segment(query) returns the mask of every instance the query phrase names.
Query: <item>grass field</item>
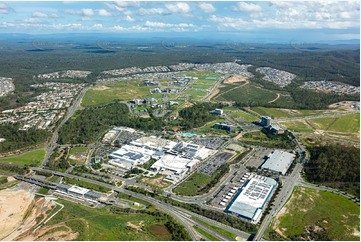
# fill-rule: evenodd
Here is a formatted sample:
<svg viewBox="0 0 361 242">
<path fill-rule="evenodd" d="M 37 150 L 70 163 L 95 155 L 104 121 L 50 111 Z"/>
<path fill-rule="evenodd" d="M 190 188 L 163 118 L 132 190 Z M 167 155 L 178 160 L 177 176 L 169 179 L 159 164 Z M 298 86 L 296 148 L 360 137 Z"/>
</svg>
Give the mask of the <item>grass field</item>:
<svg viewBox="0 0 361 242">
<path fill-rule="evenodd" d="M 360 212 L 360 207 L 356 204 L 348 199 L 336 194 L 324 191 L 318 191 L 313 189 L 296 187 L 291 198 L 287 203 L 285 207 L 285 211 L 272 222 L 271 227 L 287 239 L 294 239 L 299 240 L 300 236 L 305 233 L 306 226 L 317 226 L 320 231 L 323 227 L 327 232 L 328 240 L 359 240 L 360 224 L 359 216 Z"/>
<path fill-rule="evenodd" d="M 267 135 L 260 131 L 255 131 L 257 132 L 250 132 L 243 135 L 244 136 L 239 139 L 239 141 L 244 142 L 255 145 L 260 145 L 265 147 L 276 148 L 281 148 L 290 149 L 295 146 L 294 145 L 291 141 L 287 139 L 282 135 L 274 136 L 273 140 L 272 138 L 267 137 Z"/>
<path fill-rule="evenodd" d="M 197 218 L 194 218 L 194 220 L 198 221 L 200 223 L 204 224 L 204 225 L 209 227 L 221 234 L 223 234 L 225 236 L 230 237 L 228 238 L 232 239 L 236 240 L 237 235 L 232 233 L 232 232 L 229 231 L 224 229 L 211 224 Z"/>
<path fill-rule="evenodd" d="M 185 75 L 193 77 L 198 77 L 200 79 L 204 79 L 208 77 L 220 77 L 221 75 L 221 74 L 210 71 L 192 71 L 188 72 L 185 72 Z"/>
<path fill-rule="evenodd" d="M 121 81 L 109 84 L 105 86 L 101 85 L 97 85 L 96 87 L 89 89 L 83 97 L 81 105 L 85 107 L 92 106 L 109 103 L 116 99 L 123 100 L 130 100 L 136 98 L 140 98 L 151 97 L 150 88 L 146 86 L 140 81 L 136 80 L 130 81 Z"/>
<path fill-rule="evenodd" d="M 232 101 L 244 103 L 256 103 L 263 104 L 268 102 L 276 98 L 277 96 L 276 92 L 257 87 L 253 85 L 249 84 L 248 85 L 237 87 L 237 85 L 230 85 L 221 88 L 220 90 L 220 94 L 215 97 L 215 100 L 220 101 Z M 229 88 L 233 86 L 234 88 L 235 89 Z"/>
<path fill-rule="evenodd" d="M 269 116 L 276 119 L 279 118 L 299 117 L 306 116 L 310 116 L 322 114 L 328 111 L 326 110 L 300 110 L 282 109 L 276 108 L 256 107 L 252 107 L 251 110 L 258 114 L 262 116 Z"/>
<path fill-rule="evenodd" d="M 239 121 L 250 122 L 258 121 L 260 120 L 256 117 L 245 112 L 241 111 L 236 111 L 234 112 L 233 112 L 229 115 L 231 118 L 237 120 L 235 121 Z"/>
<path fill-rule="evenodd" d="M 213 121 L 205 125 L 194 130 L 192 130 L 192 133 L 201 134 L 211 134 L 226 135 L 227 133 L 227 131 L 226 130 L 222 130 L 213 128 L 214 124 L 221 122 L 225 122 L 225 120 L 220 118 L 215 121 Z"/>
<path fill-rule="evenodd" d="M 184 181 L 177 186 L 173 191 L 174 192 L 178 194 L 189 196 L 200 195 L 199 190 L 206 185 L 212 180 L 212 177 L 201 173 L 195 172 L 197 173 L 194 173 Z"/>
<path fill-rule="evenodd" d="M 19 155 L 10 157 L 3 158 L 0 158 L 0 163 L 5 163 L 18 165 L 22 166 L 26 165 L 33 166 L 39 166 L 43 160 L 45 156 L 45 150 L 41 149 L 32 151 Z"/>
<path fill-rule="evenodd" d="M 219 239 L 218 239 L 204 230 L 199 227 L 195 225 L 194 224 L 193 228 L 207 239 L 207 241 L 219 241 Z"/>
<path fill-rule="evenodd" d="M 69 152 L 69 154 L 75 154 L 84 153 L 86 152 L 88 148 L 86 147 L 73 147 L 75 148 L 71 148 Z"/>
<path fill-rule="evenodd" d="M 312 133 L 314 130 L 307 124 L 301 121 L 291 121 L 287 122 L 284 122 L 280 123 L 281 125 L 286 127 L 286 128 L 292 132 L 303 132 Z"/>
<path fill-rule="evenodd" d="M 194 90 L 190 89 L 192 90 L 187 90 L 183 93 L 186 94 L 188 94 L 190 99 L 198 99 L 202 98 L 207 95 L 207 92 L 205 91 L 198 90 Z"/>
<path fill-rule="evenodd" d="M 347 115 L 339 116 L 329 129 L 330 131 L 341 132 L 351 132 L 349 133 L 359 132 L 360 128 L 360 114 L 358 113 L 354 113 L 356 114 L 351 114 Z"/>
<path fill-rule="evenodd" d="M 59 202 L 64 204 L 65 208 L 58 214 L 54 218 L 50 220 L 47 226 L 64 223 L 71 228 L 74 232 L 78 232 L 79 234 L 76 240 L 107 241 L 129 241 L 133 240 L 140 241 L 150 240 L 154 241 L 161 240 L 170 240 L 171 238 L 170 234 L 163 224 L 167 221 L 162 221 L 162 223 L 152 216 L 147 214 L 131 214 L 117 215 L 110 212 L 107 207 L 99 209 L 91 208 L 63 200 Z M 137 225 L 139 229 L 132 227 L 132 225 Z"/>
</svg>

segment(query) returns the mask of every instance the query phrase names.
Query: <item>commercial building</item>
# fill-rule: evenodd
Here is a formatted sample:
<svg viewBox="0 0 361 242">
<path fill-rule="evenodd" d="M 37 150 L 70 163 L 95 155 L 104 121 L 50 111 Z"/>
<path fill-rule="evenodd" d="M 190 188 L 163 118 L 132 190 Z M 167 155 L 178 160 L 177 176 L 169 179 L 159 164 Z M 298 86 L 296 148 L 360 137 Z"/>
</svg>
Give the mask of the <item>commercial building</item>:
<svg viewBox="0 0 361 242">
<path fill-rule="evenodd" d="M 76 186 L 71 186 L 64 184 L 57 184 L 56 187 L 58 191 L 69 194 L 70 195 L 75 197 L 93 200 L 96 200 L 102 197 L 102 195 L 91 191 L 88 189 Z"/>
<path fill-rule="evenodd" d="M 224 130 L 231 132 L 234 132 L 235 130 L 235 126 L 231 124 L 225 123 L 217 123 L 212 127 L 214 128 Z"/>
<path fill-rule="evenodd" d="M 221 109 L 216 109 L 212 112 L 217 115 L 222 115 L 223 114 L 223 110 Z"/>
<path fill-rule="evenodd" d="M 271 117 L 267 116 L 263 116 L 262 115 L 260 124 L 265 127 L 270 126 L 271 124 L 271 119 L 272 121 Z"/>
<path fill-rule="evenodd" d="M 270 126 L 269 127 L 270 132 L 276 135 L 283 134 L 284 134 L 284 129 L 280 127 L 280 126 L 276 124 L 273 124 Z"/>
<path fill-rule="evenodd" d="M 246 185 L 239 189 L 238 193 L 226 208 L 225 211 L 233 214 L 248 220 L 253 223 L 257 223 L 259 222 L 266 204 L 270 198 L 277 184 L 275 180 L 267 177 L 256 175 L 248 181 Z"/>
<path fill-rule="evenodd" d="M 295 158 L 295 154 L 290 153 L 285 151 L 275 150 L 273 153 L 269 154 L 267 159 L 263 165 L 261 167 L 262 169 L 266 169 L 275 172 L 279 173 L 283 175 L 285 174 Z"/>
</svg>

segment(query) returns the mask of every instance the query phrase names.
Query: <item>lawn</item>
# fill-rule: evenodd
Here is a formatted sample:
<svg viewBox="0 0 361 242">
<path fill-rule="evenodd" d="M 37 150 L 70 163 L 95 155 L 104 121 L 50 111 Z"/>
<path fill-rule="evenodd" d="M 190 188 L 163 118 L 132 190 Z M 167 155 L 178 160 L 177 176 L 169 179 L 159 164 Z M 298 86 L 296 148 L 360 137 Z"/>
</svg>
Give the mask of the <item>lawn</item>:
<svg viewBox="0 0 361 242">
<path fill-rule="evenodd" d="M 329 129 L 329 131 L 342 132 L 347 132 L 352 133 L 359 132 L 360 128 L 360 114 L 358 113 L 353 113 L 355 114 L 350 114 L 337 117 L 337 120 L 333 123 Z"/>
<path fill-rule="evenodd" d="M 232 112 L 229 116 L 233 119 L 238 120 L 236 121 L 248 122 L 261 121 L 258 118 L 252 115 L 242 111 L 234 111 L 236 112 Z"/>
<path fill-rule="evenodd" d="M 110 103 L 114 100 L 118 99 L 121 100 L 129 100 L 138 98 L 141 99 L 147 97 L 151 97 L 150 91 L 150 87 L 145 86 L 141 81 L 133 80 L 131 81 L 121 81 L 109 84 L 105 86 L 103 85 L 98 85 L 88 90 L 84 96 L 81 105 L 85 107 L 99 105 L 103 104 Z"/>
<path fill-rule="evenodd" d="M 218 239 L 204 230 L 199 227 L 195 225 L 194 224 L 193 228 L 202 235 L 209 241 L 219 241 L 219 239 Z"/>
<path fill-rule="evenodd" d="M 74 147 L 73 149 L 72 147 L 69 153 L 70 154 L 75 154 L 84 153 L 86 152 L 88 148 L 86 147 Z"/>
<path fill-rule="evenodd" d="M 20 155 L 3 158 L 0 158 L 0 163 L 5 163 L 18 165 L 23 166 L 27 165 L 32 166 L 39 166 L 43 160 L 45 156 L 45 150 L 41 149 L 37 150 L 36 150 L 24 153 Z"/>
<path fill-rule="evenodd" d="M 330 192 L 322 191 L 318 191 L 313 189 L 296 187 L 291 198 L 286 205 L 286 211 L 271 224 L 272 228 L 281 233 L 288 239 L 296 239 L 304 233 L 307 226 L 317 226 L 326 230 L 327 232 L 328 240 L 359 240 L 360 222 L 359 218 L 360 208 L 357 204 L 339 195 Z M 278 221 L 279 225 L 275 225 Z"/>
<path fill-rule="evenodd" d="M 247 105 L 252 103 L 253 104 L 260 104 L 260 105 L 268 102 L 276 98 L 277 96 L 276 92 L 257 87 L 253 85 L 248 84 L 248 85 L 237 87 L 237 85 L 228 85 L 220 89 L 220 94 L 216 96 L 215 100 L 220 101 L 233 101 L 243 103 Z"/>
<path fill-rule="evenodd" d="M 54 218 L 50 220 L 47 226 L 58 224 L 63 222 L 75 232 L 80 233 L 76 239 L 77 240 L 104 241 L 129 241 L 133 240 L 138 241 L 153 240 L 151 241 L 166 240 L 170 240 L 171 238 L 170 234 L 164 226 L 165 221 L 159 221 L 153 216 L 144 213 L 136 214 L 131 214 L 117 215 L 110 212 L 108 207 L 102 208 L 100 209 L 87 207 L 67 201 L 62 200 L 60 203 L 64 204 L 65 208 L 58 214 Z M 135 225 L 140 227 L 139 231 L 129 225 Z"/>
<path fill-rule="evenodd" d="M 184 93 L 184 94 L 188 94 L 190 99 L 198 99 L 203 97 L 207 95 L 207 92 L 206 91 L 196 90 L 188 89 L 190 90 L 186 90 Z"/>
<path fill-rule="evenodd" d="M 313 129 L 307 124 L 305 122 L 299 121 L 287 121 L 289 122 L 285 122 L 279 123 L 283 126 L 284 126 L 289 130 L 293 132 L 302 132 L 313 133 Z"/>
<path fill-rule="evenodd" d="M 284 111 L 277 108 L 273 108 L 257 107 L 252 107 L 251 110 L 257 113 L 261 116 L 269 116 L 273 118 L 283 118 L 292 117 L 293 115 L 289 113 Z"/>
<path fill-rule="evenodd" d="M 199 191 L 212 180 L 212 177 L 198 172 L 197 172 L 195 173 L 194 173 L 176 187 L 173 191 L 174 192 L 178 194 L 189 196 L 199 195 L 200 193 Z"/>
</svg>

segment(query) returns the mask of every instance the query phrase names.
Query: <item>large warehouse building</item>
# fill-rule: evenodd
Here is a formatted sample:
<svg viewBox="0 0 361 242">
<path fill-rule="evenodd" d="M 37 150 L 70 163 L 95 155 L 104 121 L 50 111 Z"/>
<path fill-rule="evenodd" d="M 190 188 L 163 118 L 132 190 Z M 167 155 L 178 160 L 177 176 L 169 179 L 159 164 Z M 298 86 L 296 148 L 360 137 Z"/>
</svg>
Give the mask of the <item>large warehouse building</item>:
<svg viewBox="0 0 361 242">
<path fill-rule="evenodd" d="M 236 215 L 246 219 L 254 223 L 258 223 L 261 217 L 266 204 L 270 197 L 273 191 L 277 185 L 277 183 L 274 179 L 262 176 L 256 175 L 248 181 L 246 185 L 239 190 L 238 194 L 230 203 L 226 208 L 225 211 Z"/>
<path fill-rule="evenodd" d="M 292 163 L 295 158 L 295 154 L 290 153 L 285 151 L 275 150 L 274 152 L 270 154 L 265 162 L 261 167 L 262 169 L 266 169 L 285 175 L 288 169 Z"/>
</svg>

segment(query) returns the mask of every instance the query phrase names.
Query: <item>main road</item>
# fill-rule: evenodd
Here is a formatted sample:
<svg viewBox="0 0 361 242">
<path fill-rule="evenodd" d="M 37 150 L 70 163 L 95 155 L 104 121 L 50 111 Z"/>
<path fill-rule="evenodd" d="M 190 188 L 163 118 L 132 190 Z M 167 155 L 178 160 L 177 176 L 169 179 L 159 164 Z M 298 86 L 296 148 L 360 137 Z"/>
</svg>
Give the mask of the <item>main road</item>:
<svg viewBox="0 0 361 242">
<path fill-rule="evenodd" d="M 59 125 L 54 129 L 53 134 L 49 143 L 46 149 L 46 154 L 42 163 L 41 167 L 44 167 L 47 163 L 52 154 L 57 146 L 58 134 L 60 127 L 65 124 L 68 120 L 75 112 L 77 110 L 80 108 L 80 103 L 83 97 L 86 92 L 90 87 L 91 86 L 87 86 L 79 93 L 75 101 L 73 101 L 73 104 L 69 107 L 67 112 L 65 116 Z"/>
</svg>

